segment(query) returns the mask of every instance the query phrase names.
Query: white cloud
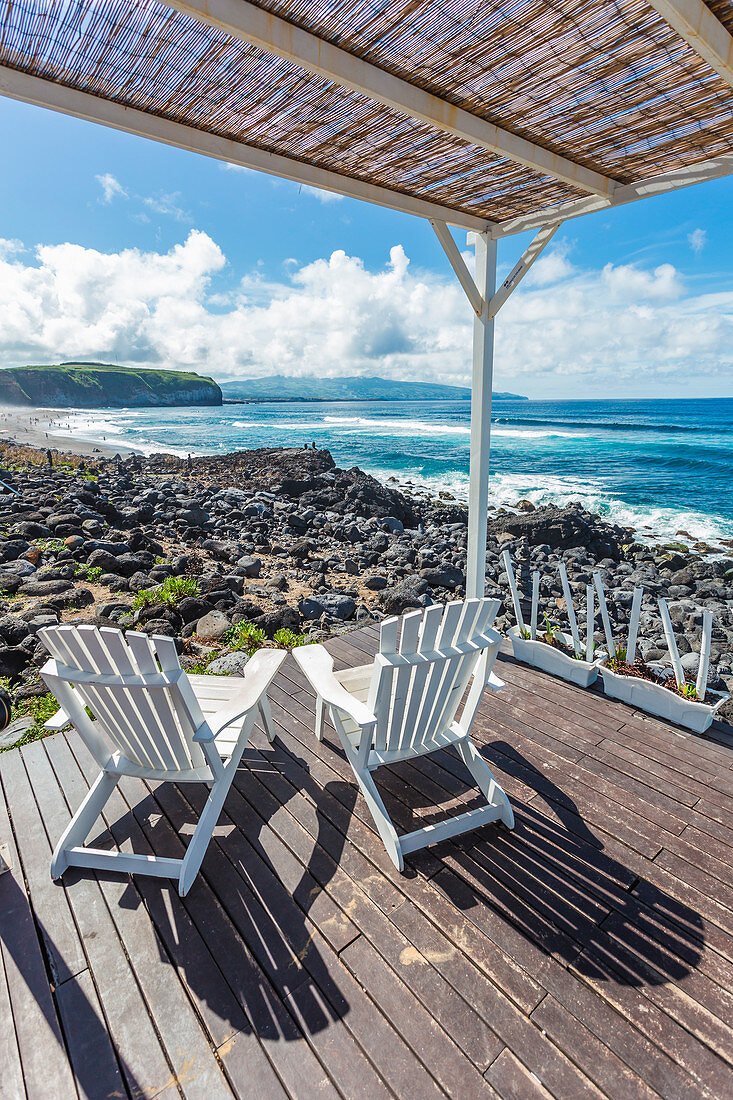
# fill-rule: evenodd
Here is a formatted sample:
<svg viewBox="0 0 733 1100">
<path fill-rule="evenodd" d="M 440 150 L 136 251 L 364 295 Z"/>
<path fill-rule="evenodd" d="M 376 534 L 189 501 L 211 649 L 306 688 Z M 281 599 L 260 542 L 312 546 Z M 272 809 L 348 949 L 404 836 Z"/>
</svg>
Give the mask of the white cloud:
<svg viewBox="0 0 733 1100">
<path fill-rule="evenodd" d="M 124 198 L 128 197 L 126 190 L 112 174 L 105 173 L 100 175 L 96 175 L 95 178 L 102 188 L 102 197 L 98 200 L 103 204 L 109 205 L 116 197 Z"/>
<path fill-rule="evenodd" d="M 691 250 L 697 255 L 703 251 L 707 241 L 707 235 L 706 230 L 700 228 L 696 228 L 687 237 Z"/>
<path fill-rule="evenodd" d="M 4 259 L 21 253 L 25 251 L 25 247 L 21 241 L 17 239 L 0 238 L 0 259 Z"/>
<path fill-rule="evenodd" d="M 130 249 L 110 255 L 71 244 L 39 247 L 33 261 L 14 251 L 0 259 L 0 299 L 3 303 L 3 323 L 0 327 L 0 362 L 4 365 L 75 358 L 106 359 L 202 370 L 223 379 L 276 373 L 336 375 L 360 373 L 467 384 L 470 374 L 472 313 L 453 275 L 414 270 L 400 245 L 394 246 L 383 268 L 369 272 L 360 259 L 340 251 L 306 265 L 289 264 L 281 279 L 270 282 L 254 271 L 233 287 L 216 279 L 227 263 L 223 252 L 207 234 L 192 229 L 182 243 L 163 253 Z M 683 392 L 692 374 L 722 377 L 733 360 L 733 292 L 689 295 L 676 268 L 668 264 L 651 269 L 625 265 L 585 271 L 570 266 L 565 256 L 550 252 L 531 283 L 529 277 L 503 307 L 497 323 L 496 377 L 498 386 L 531 393 L 556 392 L 608 395 L 643 385 L 647 392 L 667 392 L 675 382 Z"/>
<path fill-rule="evenodd" d="M 343 200 L 344 196 L 336 192 L 329 191 L 308 185 L 302 185 L 300 190 L 314 197 L 323 204 L 327 204 L 339 202 Z"/>
<path fill-rule="evenodd" d="M 157 213 L 171 217 L 180 222 L 192 222 L 191 215 L 181 206 L 179 201 L 181 197 L 180 192 L 174 192 L 155 196 L 144 197 L 142 200 L 145 205 Z"/>
</svg>

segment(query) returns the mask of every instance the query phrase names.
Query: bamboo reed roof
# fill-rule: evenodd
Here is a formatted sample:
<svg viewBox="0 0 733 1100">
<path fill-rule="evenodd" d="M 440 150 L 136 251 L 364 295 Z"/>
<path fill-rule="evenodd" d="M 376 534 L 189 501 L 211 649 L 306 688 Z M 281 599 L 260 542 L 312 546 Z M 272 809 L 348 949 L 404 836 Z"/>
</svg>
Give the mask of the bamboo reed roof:
<svg viewBox="0 0 733 1100">
<path fill-rule="evenodd" d="M 733 153 L 733 89 L 645 0 L 261 0 L 253 5 L 442 100 L 539 147 L 623 186 Z M 311 71 L 183 11 L 189 4 L 168 5 L 150 0 L 4 0 L 0 14 L 0 66 L 263 151 L 444 207 L 448 211 L 498 223 L 588 197 L 588 190 L 489 150 Z M 732 0 L 708 0 L 707 7 L 727 30 L 733 31 Z"/>
</svg>

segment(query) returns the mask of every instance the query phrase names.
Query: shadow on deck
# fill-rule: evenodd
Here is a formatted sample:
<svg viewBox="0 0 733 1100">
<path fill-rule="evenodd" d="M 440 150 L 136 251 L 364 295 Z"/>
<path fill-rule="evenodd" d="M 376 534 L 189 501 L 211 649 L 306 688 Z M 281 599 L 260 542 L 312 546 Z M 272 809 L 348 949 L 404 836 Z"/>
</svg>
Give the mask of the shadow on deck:
<svg viewBox="0 0 733 1100">
<path fill-rule="evenodd" d="M 14 871 L 0 878 L 1 1095 L 11 1097 L 300 1097 L 582 1097 L 720 1097 L 733 1094 L 733 740 L 720 725 L 706 738 L 692 737 L 596 694 L 573 688 L 502 656 L 500 672 L 508 687 L 485 700 L 474 728 L 475 741 L 513 800 L 516 831 L 490 826 L 410 857 L 403 877 L 390 863 L 333 735 L 320 744 L 313 736 L 313 696 L 291 659 L 270 690 L 279 736 L 272 747 L 258 731 L 240 769 L 197 881 L 184 901 L 162 880 L 67 872 L 60 886 L 49 881 L 50 850 L 95 775 L 95 766 L 76 735 L 58 735 L 0 756 L 0 837 L 12 842 Z M 146 785 L 127 779 L 108 803 L 108 828 L 93 843 L 177 857 L 194 828 L 206 788 Z M 458 755 L 448 753 L 379 772 L 382 792 L 398 828 L 413 829 L 474 798 Z M 362 663 L 375 651 L 376 631 L 358 631 L 329 644 L 340 665 Z"/>
</svg>

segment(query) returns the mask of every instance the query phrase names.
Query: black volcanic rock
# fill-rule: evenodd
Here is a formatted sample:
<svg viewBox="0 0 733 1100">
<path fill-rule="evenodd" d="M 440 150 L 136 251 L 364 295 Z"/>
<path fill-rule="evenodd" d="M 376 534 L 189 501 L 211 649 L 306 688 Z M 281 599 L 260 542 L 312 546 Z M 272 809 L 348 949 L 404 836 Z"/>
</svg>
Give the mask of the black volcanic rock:
<svg viewBox="0 0 733 1100">
<path fill-rule="evenodd" d="M 610 524 L 584 510 L 580 504 L 572 503 L 562 508 L 552 505 L 538 508 L 532 513 L 504 513 L 490 520 L 488 524 L 489 536 L 508 535 L 515 539 L 524 538 L 532 545 L 546 545 L 553 550 L 564 550 L 574 547 L 582 547 L 598 559 L 608 558 L 618 562 L 623 555 L 623 545 L 633 541 L 629 532 L 615 525 Z"/>
</svg>

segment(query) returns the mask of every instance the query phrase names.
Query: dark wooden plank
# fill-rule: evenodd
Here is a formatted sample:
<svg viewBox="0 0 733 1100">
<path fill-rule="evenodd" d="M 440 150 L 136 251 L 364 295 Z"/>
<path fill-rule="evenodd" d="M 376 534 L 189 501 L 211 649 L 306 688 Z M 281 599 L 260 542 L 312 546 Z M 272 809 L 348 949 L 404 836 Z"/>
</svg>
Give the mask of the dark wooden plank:
<svg viewBox="0 0 733 1100">
<path fill-rule="evenodd" d="M 341 959 L 379 1007 L 384 1015 L 398 1024 L 400 1035 L 449 1096 L 462 1097 L 483 1097 L 487 1096 L 484 1079 L 479 1071 L 414 996 L 363 935 L 341 952 Z M 456 1038 L 460 1039 L 460 1032 L 456 1030 Z"/>
<path fill-rule="evenodd" d="M 549 994 L 532 1014 L 533 1021 L 557 1043 L 566 1053 L 598 1086 L 605 1094 L 627 1100 L 651 1100 L 659 1094 L 652 1088 L 585 1025 L 564 1008 L 554 997 Z M 654 1058 L 656 1052 L 647 1050 L 646 1055 L 650 1061 Z"/>
<path fill-rule="evenodd" d="M 486 1072 L 486 1079 L 504 1100 L 550 1100 L 552 1093 L 544 1088 L 534 1072 L 530 1072 L 507 1046 Z"/>
<path fill-rule="evenodd" d="M 47 978 L 44 956 L 26 891 L 22 867 L 6 805 L 8 793 L 8 774 L 15 771 L 17 754 L 0 754 L 0 779 L 4 796 L 0 801 L 0 834 L 10 850 L 12 869 L 0 876 L 0 948 L 12 1012 L 12 1022 L 6 1019 L 2 1025 L 14 1028 L 22 1063 L 25 1093 L 30 1100 L 66 1100 L 77 1095 L 63 1039 L 61 1027 Z"/>
<path fill-rule="evenodd" d="M 254 775 L 238 777 L 238 787 L 243 794 L 248 794 L 264 815 L 269 825 L 311 869 L 312 874 L 325 891 L 339 901 L 363 935 L 359 942 L 366 936 L 395 972 L 399 973 L 437 1022 L 442 1024 L 447 1034 L 454 1037 L 463 1051 L 482 1069 L 495 1057 L 502 1045 L 483 1021 L 455 992 L 411 942 L 396 931 L 393 923 L 396 910 L 392 910 L 389 920 L 354 880 L 341 870 L 334 858 L 319 844 L 313 849 L 313 838 L 289 812 L 292 799 L 288 801 L 287 808 L 268 805 L 262 785 L 257 783 Z M 446 942 L 449 956 L 457 954 Z M 339 954 L 342 960 L 349 959 L 343 949 Z M 257 775 L 261 780 L 264 774 L 260 770 Z"/>
<path fill-rule="evenodd" d="M 28 769 L 32 773 L 39 750 L 45 760 L 41 742 L 35 742 L 17 753 L 9 754 L 3 766 L 9 793 L 9 806 L 32 905 L 44 945 L 54 985 L 58 985 L 86 969 L 87 962 L 70 908 L 64 890 L 51 880 L 50 873 L 52 847 L 38 808 L 44 806 L 46 791 L 43 786 L 36 792 L 29 779 Z M 53 843 L 58 838 L 51 836 Z"/>
<path fill-rule="evenodd" d="M 81 1100 L 115 1100 L 128 1095 L 89 969 L 57 987 L 55 995 L 68 1046 L 69 1054 L 76 1084 Z"/>
<path fill-rule="evenodd" d="M 281 1097 L 284 1090 L 244 1013 L 235 991 L 241 975 L 241 943 L 232 927 L 221 928 L 222 922 L 228 924 L 213 895 L 196 883 L 189 896 L 193 909 L 203 914 L 197 929 L 175 890 L 163 885 L 160 880 L 138 875 L 135 885 L 145 900 L 147 911 L 153 920 L 157 935 L 168 950 L 169 959 L 206 1025 L 209 1039 L 235 1088 L 255 1090 L 258 1097 Z M 128 787 L 134 792 L 137 812 L 154 833 L 155 850 L 137 820 L 125 812 L 128 805 L 119 798 L 116 804 L 120 820 L 109 823 L 112 832 L 129 838 L 138 851 L 181 857 L 183 846 L 159 813 L 148 790 L 140 781 L 124 779 L 118 793 Z M 233 990 L 204 943 L 221 939 L 222 931 L 226 946 L 222 956 L 227 974 L 236 974 Z M 96 765 L 80 741 L 74 739 L 75 760 L 89 780 L 94 777 Z M 270 1024 L 285 1013 L 272 997 L 263 1015 Z M 300 1069 L 304 1080 L 308 1081 L 307 1060 L 301 1057 Z M 161 833 L 169 842 L 160 847 Z M 286 1026 L 281 1033 L 289 1034 Z"/>
<path fill-rule="evenodd" d="M 140 905 L 128 877 L 94 876 L 73 870 L 65 874 L 64 880 L 100 999 L 128 1087 L 133 1097 L 153 1096 L 174 1085 L 177 1077 L 163 1050 L 136 979 L 132 963 L 136 956 L 134 948 L 127 955 L 107 904 L 121 906 L 123 893 L 128 904 Z M 78 807 L 88 788 L 64 737 L 58 734 L 48 746 L 44 741 L 59 784 L 58 797 L 46 804 L 46 812 L 56 828 L 63 825 L 70 815 L 69 806 Z M 93 841 L 102 845 L 106 838 L 101 834 Z"/>
<path fill-rule="evenodd" d="M 9 988 L 2 953 L 0 949 L 0 1066 L 3 1070 L 0 1074 L 0 1100 L 21 1100 L 26 1097 L 20 1051 L 13 1016 Z M 3 893 L 0 888 L 0 904 L 4 903 Z"/>
</svg>

